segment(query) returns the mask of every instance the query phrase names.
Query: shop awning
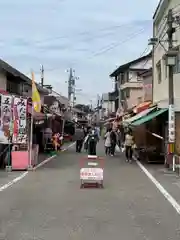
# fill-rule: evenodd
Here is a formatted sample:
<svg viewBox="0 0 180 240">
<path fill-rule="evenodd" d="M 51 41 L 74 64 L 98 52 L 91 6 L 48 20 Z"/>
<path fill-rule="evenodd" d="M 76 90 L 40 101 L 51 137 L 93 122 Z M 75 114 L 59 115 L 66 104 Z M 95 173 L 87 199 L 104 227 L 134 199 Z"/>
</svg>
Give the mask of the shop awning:
<svg viewBox="0 0 180 240">
<path fill-rule="evenodd" d="M 156 107 L 152 107 L 154 108 L 150 108 L 143 111 L 130 118 L 123 121 L 123 125 L 125 125 L 126 126 L 131 124 L 135 121 L 136 121 L 145 116 L 154 110 Z"/>
<path fill-rule="evenodd" d="M 140 103 L 140 104 L 136 106 L 133 110 L 135 113 L 139 113 L 147 109 L 149 109 L 149 108 L 152 103 L 151 101 L 147 101 L 147 102 Z"/>
<path fill-rule="evenodd" d="M 166 108 L 164 109 L 160 109 L 154 112 L 150 113 L 150 114 L 143 117 L 135 121 L 130 125 L 134 126 L 138 126 L 152 120 L 153 119 L 158 116 L 162 114 L 167 111 L 169 110 Z"/>
</svg>

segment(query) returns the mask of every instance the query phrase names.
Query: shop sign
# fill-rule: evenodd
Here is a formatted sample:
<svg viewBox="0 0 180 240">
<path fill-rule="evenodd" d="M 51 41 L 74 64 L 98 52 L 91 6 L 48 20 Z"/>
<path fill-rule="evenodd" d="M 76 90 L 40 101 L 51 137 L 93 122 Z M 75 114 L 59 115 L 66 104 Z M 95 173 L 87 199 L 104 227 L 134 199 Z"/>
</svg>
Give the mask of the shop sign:
<svg viewBox="0 0 180 240">
<path fill-rule="evenodd" d="M 101 168 L 81 168 L 80 173 L 80 179 L 83 180 L 91 180 L 102 181 L 103 179 L 103 169 Z"/>
<path fill-rule="evenodd" d="M 27 142 L 27 99 L 15 97 L 14 99 L 13 110 L 13 121 L 14 125 L 13 130 L 13 135 L 12 142 L 18 144 L 26 144 Z"/>
<path fill-rule="evenodd" d="M 10 128 L 12 120 L 12 107 L 13 97 L 9 95 L 1 95 L 1 110 L 0 127 L 0 143 L 7 144 L 9 140 L 10 134 Z"/>
<path fill-rule="evenodd" d="M 175 142 L 175 116 L 174 105 L 169 105 L 169 127 L 168 125 L 169 133 L 169 143 L 171 143 Z"/>
</svg>

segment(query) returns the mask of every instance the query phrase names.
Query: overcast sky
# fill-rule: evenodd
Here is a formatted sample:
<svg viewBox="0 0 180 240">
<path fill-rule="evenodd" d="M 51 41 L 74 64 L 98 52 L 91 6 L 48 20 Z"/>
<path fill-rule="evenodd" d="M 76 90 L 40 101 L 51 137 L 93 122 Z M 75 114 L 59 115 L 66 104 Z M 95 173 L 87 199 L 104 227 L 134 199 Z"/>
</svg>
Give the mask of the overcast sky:
<svg viewBox="0 0 180 240">
<path fill-rule="evenodd" d="M 27 75 L 29 75 L 31 69 L 35 70 L 36 81 L 40 82 L 40 64 L 43 64 L 45 69 L 45 83 L 53 85 L 55 91 L 67 96 L 67 85 L 66 81 L 68 77 L 67 69 L 71 67 L 75 69 L 76 75 L 80 78 L 77 82 L 77 88 L 84 90 L 76 96 L 79 103 L 82 101 L 88 103 L 92 98 L 93 102 L 98 94 L 112 90 L 112 82 L 108 75 L 118 66 L 132 59 L 140 56 L 147 46 L 148 38 L 152 36 L 152 17 L 159 0 L 128 0 L 124 1 L 116 0 L 95 0 L 91 1 L 79 0 L 33 0 L 29 1 L 21 0 L 0 0 L 0 27 L 1 31 L 0 38 L 0 57 Z"/>
</svg>

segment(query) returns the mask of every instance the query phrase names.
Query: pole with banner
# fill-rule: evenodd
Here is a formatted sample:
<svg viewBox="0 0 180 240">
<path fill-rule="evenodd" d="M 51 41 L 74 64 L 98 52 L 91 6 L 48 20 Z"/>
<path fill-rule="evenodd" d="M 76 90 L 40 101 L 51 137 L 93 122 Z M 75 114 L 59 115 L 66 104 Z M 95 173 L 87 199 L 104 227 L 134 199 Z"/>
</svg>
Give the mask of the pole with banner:
<svg viewBox="0 0 180 240">
<path fill-rule="evenodd" d="M 30 134 L 29 149 L 29 169 L 32 169 L 32 155 L 33 141 L 33 111 L 34 113 L 33 102 L 32 104 L 31 118 L 30 123 Z"/>
<path fill-rule="evenodd" d="M 37 112 L 41 112 L 41 102 L 40 95 L 37 89 L 35 81 L 34 73 L 32 71 L 32 111 L 31 115 L 30 132 L 30 146 L 29 153 L 30 151 L 29 158 L 29 167 L 32 168 L 32 155 L 33 139 L 33 116 L 34 111 Z"/>
</svg>

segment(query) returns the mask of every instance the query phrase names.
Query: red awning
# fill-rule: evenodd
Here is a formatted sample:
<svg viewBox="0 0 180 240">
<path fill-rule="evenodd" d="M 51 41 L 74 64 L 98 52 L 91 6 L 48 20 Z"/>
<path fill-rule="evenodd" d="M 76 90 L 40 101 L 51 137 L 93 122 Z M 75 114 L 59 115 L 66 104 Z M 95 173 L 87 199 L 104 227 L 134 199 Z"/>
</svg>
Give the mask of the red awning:
<svg viewBox="0 0 180 240">
<path fill-rule="evenodd" d="M 40 112 L 40 113 L 34 111 L 33 114 L 33 118 L 37 120 L 45 120 L 46 118 L 46 114 Z M 28 113 L 31 114 L 32 114 L 32 106 L 30 105 L 28 105 Z"/>
<path fill-rule="evenodd" d="M 141 103 L 135 107 L 133 111 L 136 113 L 136 114 L 141 112 L 149 108 L 152 103 L 151 101 L 147 101 L 149 102 L 145 102 Z"/>
</svg>

